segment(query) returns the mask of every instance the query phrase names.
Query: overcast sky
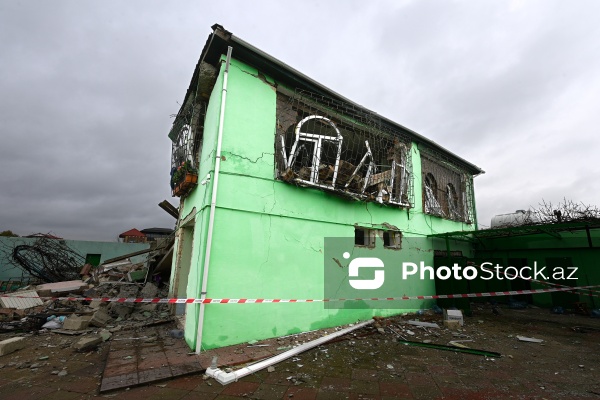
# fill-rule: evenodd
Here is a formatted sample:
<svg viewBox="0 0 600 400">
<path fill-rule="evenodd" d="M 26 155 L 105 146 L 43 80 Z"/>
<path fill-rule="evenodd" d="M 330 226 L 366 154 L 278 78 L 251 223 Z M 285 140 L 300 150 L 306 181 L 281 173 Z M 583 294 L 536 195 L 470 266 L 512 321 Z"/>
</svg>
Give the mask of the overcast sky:
<svg viewBox="0 0 600 400">
<path fill-rule="evenodd" d="M 219 23 L 241 38 L 350 99 L 428 137 L 487 171 L 476 179 L 476 201 L 481 226 L 489 225 L 493 215 L 537 206 L 542 199 L 556 203 L 565 198 L 600 206 L 600 134 L 600 1 L 321 1 L 317 2 L 243 1 L 20 1 L 0 0 L 0 219 L 0 230 L 10 229 L 21 235 L 47 231 L 69 239 L 116 240 L 118 234 L 131 228 L 173 227 L 175 221 L 156 205 L 165 198 L 178 205 L 170 195 L 169 182 L 171 115 L 177 112 L 212 24 Z"/>
</svg>

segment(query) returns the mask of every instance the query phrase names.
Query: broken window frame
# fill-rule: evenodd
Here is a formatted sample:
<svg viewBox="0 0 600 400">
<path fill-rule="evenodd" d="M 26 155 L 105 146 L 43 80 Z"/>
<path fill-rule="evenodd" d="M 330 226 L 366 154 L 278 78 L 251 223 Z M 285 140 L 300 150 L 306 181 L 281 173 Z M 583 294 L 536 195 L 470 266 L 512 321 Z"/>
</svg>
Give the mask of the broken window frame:
<svg viewBox="0 0 600 400">
<path fill-rule="evenodd" d="M 446 219 L 472 224 L 475 219 L 473 192 L 473 176 L 464 168 L 458 165 L 453 161 L 428 148 L 421 148 L 421 155 L 423 202 L 423 210 L 425 214 L 433 215 Z M 448 192 L 449 184 L 454 190 L 454 195 L 450 196 Z M 431 179 L 435 182 L 434 187 L 426 181 Z"/>
<path fill-rule="evenodd" d="M 310 167 L 311 171 L 309 181 L 299 179 L 298 181 L 304 183 L 326 188 L 335 188 L 342 146 L 343 138 L 335 123 L 328 118 L 317 115 L 310 115 L 300 121 L 295 128 L 295 141 L 291 149 L 289 157 L 285 156 L 285 140 L 283 136 L 281 138 L 284 151 L 283 152 L 284 160 L 286 160 L 286 168 L 292 168 L 296 160 L 298 144 L 303 141 L 313 143 L 313 150 L 312 163 Z M 337 153 L 332 181 L 332 185 L 324 185 L 319 183 L 319 171 L 321 156 L 321 152 L 324 141 L 329 141 L 337 144 Z M 304 124 L 311 120 L 316 120 L 329 125 L 334 129 L 337 135 L 336 137 L 302 132 L 301 129 Z"/>
<path fill-rule="evenodd" d="M 459 220 L 462 218 L 462 213 L 459 206 L 458 195 L 456 189 L 452 183 L 448 183 L 446 186 L 446 193 L 447 213 L 450 219 Z"/>
<path fill-rule="evenodd" d="M 413 182 L 411 156 L 411 142 L 408 137 L 384 126 L 377 115 L 344 103 L 298 90 L 294 93 L 284 88 L 278 87 L 276 154 L 276 178 L 303 186 L 311 186 L 330 191 L 356 199 L 409 208 L 414 204 Z M 335 160 L 331 182 L 325 183 L 319 181 L 319 169 L 323 142 L 338 144 Z M 350 151 L 342 146 L 346 143 L 344 136 L 345 131 L 352 135 L 354 145 L 362 136 L 367 150 L 356 167 L 344 157 L 344 153 Z M 313 156 L 308 177 L 298 176 L 299 171 L 293 170 L 298 152 L 302 142 L 313 144 Z M 301 130 L 303 124 L 310 120 L 318 120 L 327 124 L 335 130 L 336 136 L 308 133 Z M 377 147 L 377 153 L 385 165 L 377 165 L 374 159 L 369 137 L 374 137 L 389 147 Z M 340 179 L 341 160 L 355 169 L 349 178 Z M 289 133 L 290 122 L 295 125 L 293 146 L 290 150 L 286 145 L 286 137 Z M 349 186 L 357 176 L 361 176 L 359 185 L 352 190 Z M 358 173 L 365 165 L 366 172 Z M 291 121 L 291 115 L 295 115 L 297 120 Z M 388 158 L 392 152 L 395 159 Z M 389 155 L 385 162 L 385 151 Z M 378 174 L 378 170 L 386 169 Z M 280 96 L 289 100 L 283 100 Z"/>
<path fill-rule="evenodd" d="M 444 217 L 446 215 L 439 201 L 437 196 L 438 188 L 437 182 L 435 178 L 432 173 L 427 173 L 425 176 L 423 185 L 424 189 L 423 193 L 424 195 L 424 210 L 426 214 L 436 215 Z"/>
</svg>

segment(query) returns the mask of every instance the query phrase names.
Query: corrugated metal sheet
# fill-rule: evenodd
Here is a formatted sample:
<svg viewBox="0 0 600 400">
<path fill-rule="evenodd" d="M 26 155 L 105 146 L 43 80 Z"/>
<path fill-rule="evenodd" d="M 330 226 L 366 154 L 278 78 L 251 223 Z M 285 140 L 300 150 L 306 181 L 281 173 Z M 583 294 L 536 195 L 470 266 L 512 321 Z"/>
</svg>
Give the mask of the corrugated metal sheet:
<svg viewBox="0 0 600 400">
<path fill-rule="evenodd" d="M 39 296 L 35 290 L 28 290 L 24 291 L 15 292 L 10 294 L 5 295 L 9 297 L 0 297 L 0 304 L 3 308 L 7 308 L 26 309 L 38 306 L 44 303 L 38 298 L 21 298 L 16 296 L 30 297 L 34 297 Z"/>
</svg>

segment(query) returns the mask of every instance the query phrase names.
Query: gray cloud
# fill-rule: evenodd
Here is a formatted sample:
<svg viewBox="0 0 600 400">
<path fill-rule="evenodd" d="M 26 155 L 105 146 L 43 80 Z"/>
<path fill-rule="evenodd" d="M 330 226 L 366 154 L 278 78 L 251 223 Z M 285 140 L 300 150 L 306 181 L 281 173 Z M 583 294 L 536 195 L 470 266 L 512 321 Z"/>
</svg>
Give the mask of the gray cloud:
<svg viewBox="0 0 600 400">
<path fill-rule="evenodd" d="M 164 198 L 171 199 L 168 185 L 170 142 L 166 135 L 183 96 L 211 25 L 216 21 L 244 39 L 345 96 L 428 137 L 482 167 L 488 173 L 475 179 L 479 220 L 487 225 L 492 215 L 537 205 L 542 198 L 555 202 L 565 197 L 600 205 L 598 176 L 600 169 L 593 163 L 600 139 L 596 136 L 600 62 L 597 2 L 438 2 L 430 1 L 348 2 L 344 1 L 287 3 L 278 2 L 226 3 L 137 1 L 121 2 L 1 2 L 0 7 L 0 169 L 0 229 L 11 229 L 21 234 L 52 231 L 67 238 L 114 240 L 119 233 L 133 227 L 172 226 L 175 221 L 155 205 Z"/>
</svg>

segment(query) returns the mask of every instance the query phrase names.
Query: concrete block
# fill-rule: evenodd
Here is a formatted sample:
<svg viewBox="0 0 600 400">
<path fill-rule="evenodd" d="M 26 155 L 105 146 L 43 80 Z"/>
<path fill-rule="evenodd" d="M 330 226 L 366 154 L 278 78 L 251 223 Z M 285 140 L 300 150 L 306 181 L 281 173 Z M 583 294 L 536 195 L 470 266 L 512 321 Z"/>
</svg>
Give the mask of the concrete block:
<svg viewBox="0 0 600 400">
<path fill-rule="evenodd" d="M 148 282 L 142 289 L 140 293 L 140 297 L 145 298 L 153 298 L 157 297 L 158 291 L 158 287 L 154 284 L 150 282 Z"/>
<path fill-rule="evenodd" d="M 119 317 L 124 318 L 131 314 L 132 313 L 134 308 L 134 304 L 130 303 L 111 303 L 110 307 L 110 311 L 113 315 L 117 315 Z"/>
<path fill-rule="evenodd" d="M 102 327 L 106 326 L 106 325 L 111 318 L 107 313 L 102 310 L 97 310 L 93 315 L 90 321 L 89 320 L 89 324 L 98 327 Z"/>
<path fill-rule="evenodd" d="M 464 321 L 462 313 L 460 310 L 444 310 L 443 319 L 449 321 L 454 320 L 459 321 L 461 327 L 464 325 Z"/>
<path fill-rule="evenodd" d="M 71 316 L 66 319 L 65 320 L 63 324 L 63 329 L 72 330 L 81 330 L 86 329 L 89 325 L 91 317 L 83 317 Z"/>
<path fill-rule="evenodd" d="M 83 351 L 90 350 L 96 347 L 103 342 L 103 337 L 98 335 L 94 335 L 92 336 L 88 336 L 81 339 L 73 345 L 73 348 L 78 351 Z"/>
<path fill-rule="evenodd" d="M 97 300 L 92 300 L 88 306 L 89 307 L 95 310 L 99 310 L 103 303 L 103 302 Z"/>
<path fill-rule="evenodd" d="M 461 325 L 459 320 L 444 320 L 443 322 L 444 326 L 450 329 L 458 329 L 462 326 Z"/>
<path fill-rule="evenodd" d="M 15 337 L 1 341 L 0 342 L 0 356 L 3 356 L 24 348 L 25 344 L 24 337 Z"/>
</svg>

